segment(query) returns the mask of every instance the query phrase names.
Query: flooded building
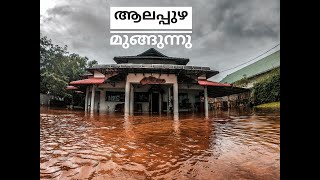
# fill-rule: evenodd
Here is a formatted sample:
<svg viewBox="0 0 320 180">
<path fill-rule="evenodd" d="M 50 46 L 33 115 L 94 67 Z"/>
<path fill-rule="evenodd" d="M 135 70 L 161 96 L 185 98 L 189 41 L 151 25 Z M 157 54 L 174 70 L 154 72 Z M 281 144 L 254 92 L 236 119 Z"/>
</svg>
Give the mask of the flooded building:
<svg viewBox="0 0 320 180">
<path fill-rule="evenodd" d="M 122 56 L 114 57 L 115 64 L 96 65 L 87 69 L 90 73 L 84 75 L 84 79 L 70 82 L 70 85 L 79 87 L 79 89 L 85 89 L 86 93 L 85 100 L 85 111 L 96 112 L 123 112 L 126 114 L 149 112 L 154 113 L 162 113 L 164 112 L 177 114 L 182 111 L 191 112 L 204 112 L 207 117 L 208 111 L 208 97 L 219 97 L 247 91 L 246 89 L 235 87 L 229 84 L 214 82 L 207 80 L 209 78 L 219 73 L 219 72 L 208 67 L 194 66 L 188 66 L 189 58 L 169 57 L 152 48 L 144 52 L 135 56 Z"/>
</svg>

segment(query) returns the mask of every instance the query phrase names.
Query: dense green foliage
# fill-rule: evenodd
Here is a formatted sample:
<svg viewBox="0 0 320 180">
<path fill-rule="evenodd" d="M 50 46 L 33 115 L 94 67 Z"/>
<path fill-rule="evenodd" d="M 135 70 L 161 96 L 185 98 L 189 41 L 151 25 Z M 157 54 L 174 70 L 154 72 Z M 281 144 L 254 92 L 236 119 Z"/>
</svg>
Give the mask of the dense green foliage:
<svg viewBox="0 0 320 180">
<path fill-rule="evenodd" d="M 234 82 L 234 86 L 241 87 L 246 87 L 247 86 L 249 82 L 248 78 L 244 75 L 244 77 L 238 81 Z"/>
<path fill-rule="evenodd" d="M 97 64 L 97 60 L 89 61 L 87 57 L 83 57 L 77 54 L 73 53 L 69 53 L 67 50 L 67 46 L 63 47 L 56 45 L 52 44 L 52 41 L 45 36 L 42 38 L 40 34 L 40 93 L 48 94 L 52 95 L 56 97 L 65 98 L 71 98 L 72 92 L 64 90 L 69 82 L 79 79 L 81 74 L 85 73 L 85 67 L 91 67 L 95 64 Z"/>
<path fill-rule="evenodd" d="M 280 71 L 277 71 L 272 74 L 273 75 L 259 82 L 254 84 L 253 91 L 253 96 L 255 104 L 257 105 L 265 103 L 274 102 L 280 101 Z"/>
</svg>

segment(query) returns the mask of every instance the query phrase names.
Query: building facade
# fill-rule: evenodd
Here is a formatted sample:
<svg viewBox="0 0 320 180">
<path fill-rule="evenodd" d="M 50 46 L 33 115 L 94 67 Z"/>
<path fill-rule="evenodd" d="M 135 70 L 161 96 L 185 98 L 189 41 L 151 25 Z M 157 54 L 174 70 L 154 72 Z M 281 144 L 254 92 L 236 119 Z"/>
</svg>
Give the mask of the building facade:
<svg viewBox="0 0 320 180">
<path fill-rule="evenodd" d="M 208 67 L 192 66 L 187 66 L 189 59 L 183 58 L 169 57 L 152 48 L 136 56 L 126 56 L 114 57 L 114 61 L 118 64 L 96 65 L 91 68 L 87 69 L 90 73 L 85 75 L 85 79 L 71 82 L 69 84 L 86 90 L 85 105 L 84 111 L 109 113 L 112 112 L 124 112 L 125 114 L 142 113 L 148 112 L 151 113 L 172 113 L 176 115 L 180 112 L 203 112 L 207 117 L 208 113 L 208 97 L 222 96 L 242 92 L 246 89 L 233 87 L 229 84 L 224 84 L 206 80 L 220 72 L 212 70 Z"/>
</svg>

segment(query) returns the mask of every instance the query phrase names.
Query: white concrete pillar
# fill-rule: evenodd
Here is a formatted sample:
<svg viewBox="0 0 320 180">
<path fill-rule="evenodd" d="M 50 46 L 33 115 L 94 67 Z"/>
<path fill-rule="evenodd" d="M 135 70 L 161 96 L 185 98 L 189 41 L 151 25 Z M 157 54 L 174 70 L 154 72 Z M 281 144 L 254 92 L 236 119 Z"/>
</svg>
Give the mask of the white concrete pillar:
<svg viewBox="0 0 320 180">
<path fill-rule="evenodd" d="M 105 101 L 106 91 L 105 90 L 101 90 L 100 93 L 100 101 L 99 105 L 100 103 L 99 112 L 101 113 L 105 113 L 106 112 L 105 105 Z"/>
<path fill-rule="evenodd" d="M 173 91 L 174 105 L 174 115 L 178 115 L 179 111 L 178 106 L 179 105 L 178 102 L 179 104 L 178 99 L 178 82 L 175 82 L 173 85 Z"/>
<path fill-rule="evenodd" d="M 89 94 L 89 86 L 87 86 L 86 91 L 85 101 L 85 105 L 84 109 L 85 107 L 85 112 L 89 111 L 88 110 L 88 102 L 89 96 L 88 98 Z"/>
<path fill-rule="evenodd" d="M 134 109 L 134 89 L 133 85 L 131 85 L 130 94 L 130 114 L 133 115 Z"/>
<path fill-rule="evenodd" d="M 94 106 L 95 92 L 95 85 L 92 86 L 91 100 L 91 105 L 90 112 L 93 113 L 94 111 Z"/>
<path fill-rule="evenodd" d="M 204 100 L 205 110 L 205 117 L 208 118 L 208 99 L 207 86 L 205 86 L 204 89 L 204 96 L 205 102 Z"/>
<path fill-rule="evenodd" d="M 130 103 L 129 105 L 130 97 L 130 83 L 127 79 L 126 81 L 125 92 L 125 103 L 124 112 L 125 114 L 129 114 L 129 109 Z"/>
</svg>

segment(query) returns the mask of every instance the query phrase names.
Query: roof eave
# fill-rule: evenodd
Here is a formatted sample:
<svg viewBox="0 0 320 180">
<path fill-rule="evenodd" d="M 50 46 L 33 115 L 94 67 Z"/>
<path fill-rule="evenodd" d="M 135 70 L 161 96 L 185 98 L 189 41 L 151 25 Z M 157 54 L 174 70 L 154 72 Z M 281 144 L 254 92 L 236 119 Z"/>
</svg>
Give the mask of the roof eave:
<svg viewBox="0 0 320 180">
<path fill-rule="evenodd" d="M 139 60 L 144 59 L 161 60 L 166 60 L 173 61 L 180 64 L 181 65 L 187 65 L 185 64 L 189 63 L 189 59 L 188 58 L 184 58 L 168 57 L 163 57 L 147 56 L 116 56 L 118 57 L 114 57 L 113 60 L 118 64 L 124 63 L 128 63 L 128 60 L 136 59 Z"/>
</svg>

